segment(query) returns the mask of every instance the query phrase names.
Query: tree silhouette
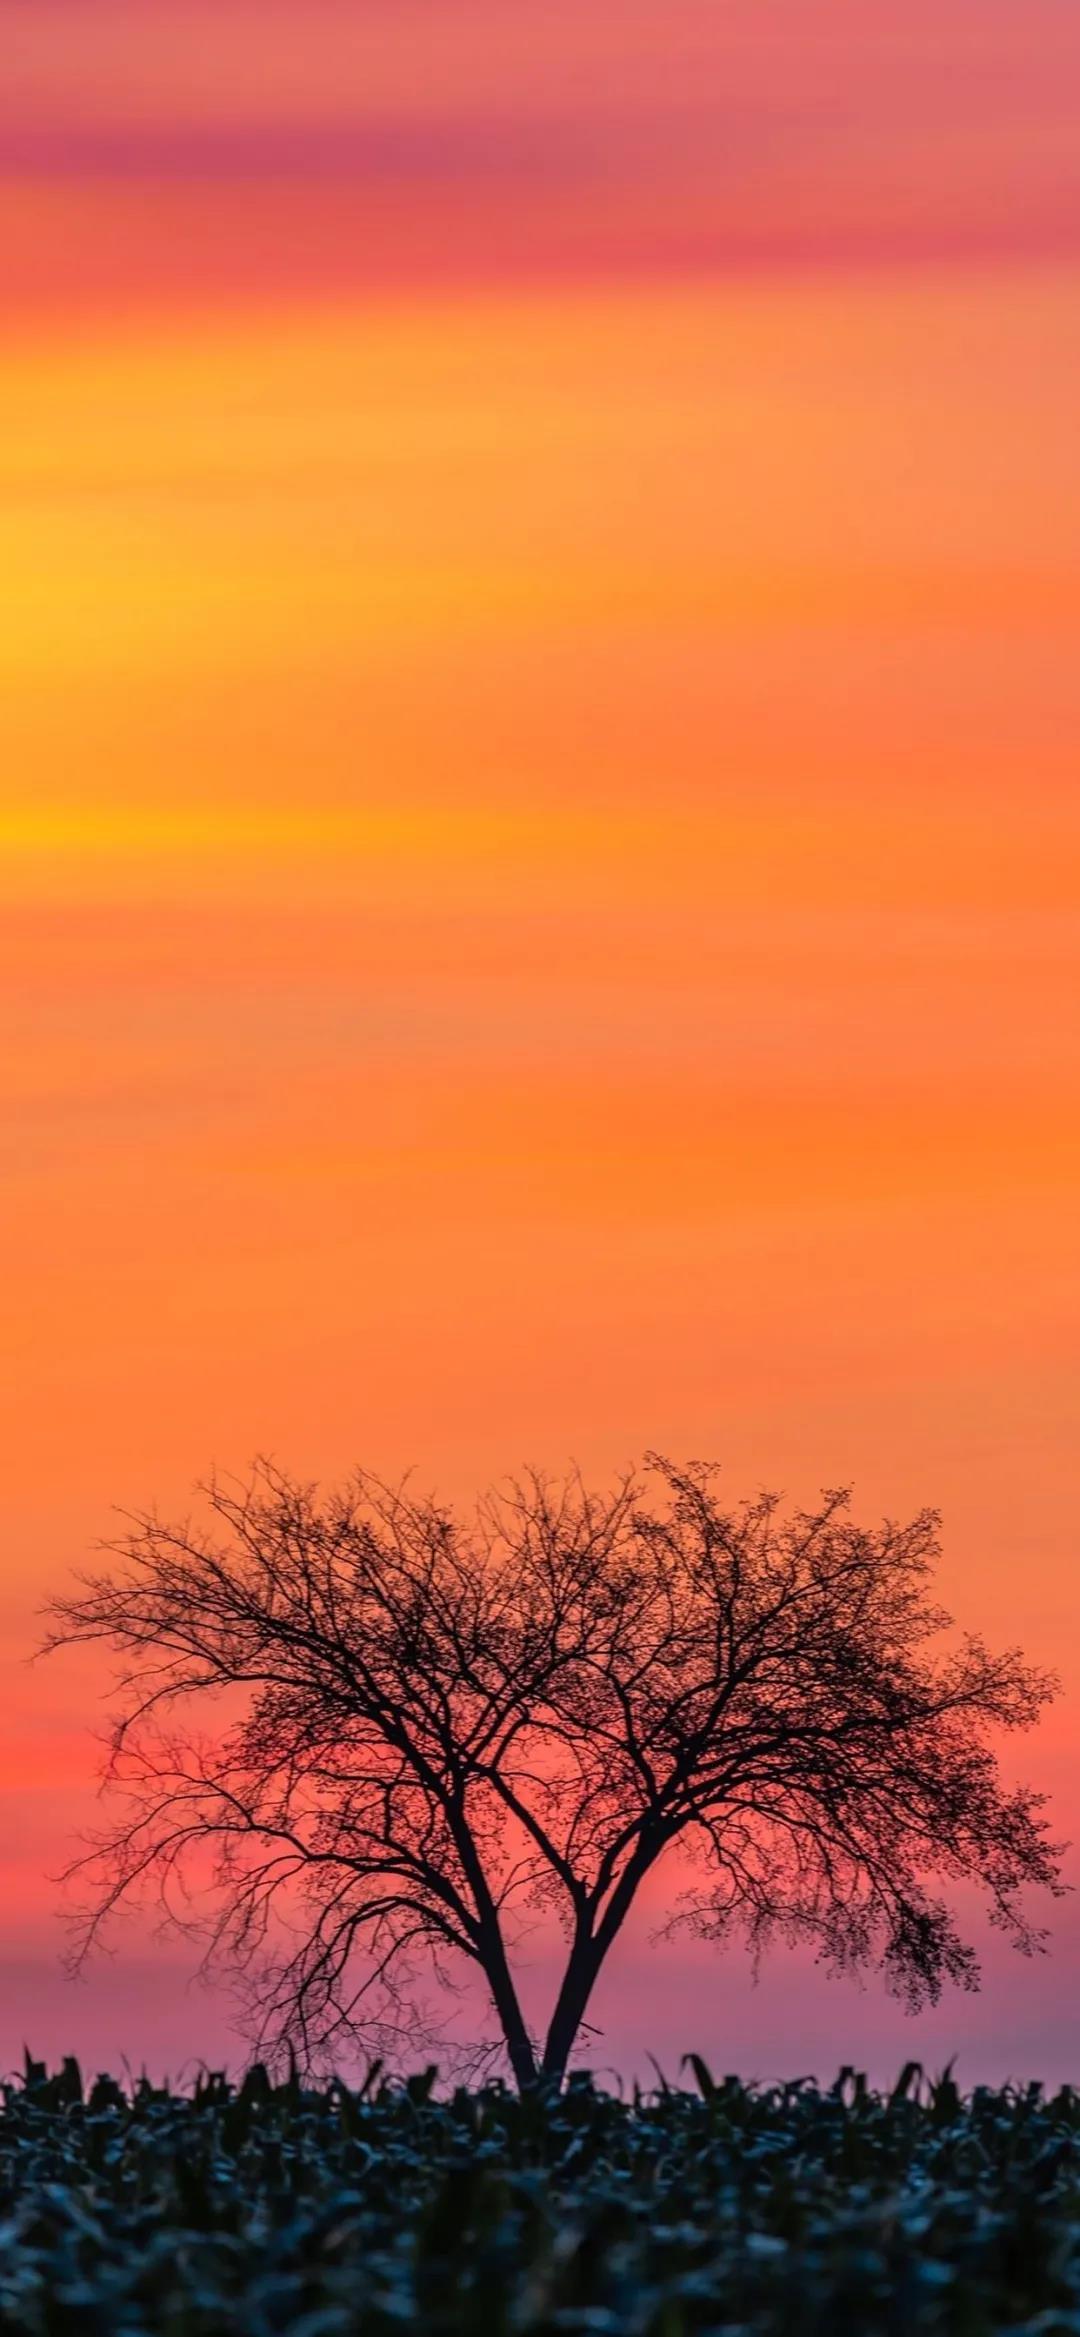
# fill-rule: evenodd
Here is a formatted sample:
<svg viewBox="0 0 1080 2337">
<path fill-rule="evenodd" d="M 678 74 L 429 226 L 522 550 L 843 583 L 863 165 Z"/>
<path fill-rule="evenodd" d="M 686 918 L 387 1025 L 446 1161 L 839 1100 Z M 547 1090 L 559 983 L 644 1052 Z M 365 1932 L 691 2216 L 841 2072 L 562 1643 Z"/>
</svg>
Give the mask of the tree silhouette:
<svg viewBox="0 0 1080 2337">
<path fill-rule="evenodd" d="M 109 1553 L 122 1564 L 54 1602 L 49 1645 L 104 1640 L 124 1658 L 106 1771 L 124 1813 L 75 1863 L 90 1889 L 72 1952 L 81 1960 L 114 1910 L 152 1883 L 169 1922 L 207 1924 L 207 1954 L 249 1985 L 260 2045 L 292 2043 L 308 2062 L 352 2037 L 378 2049 L 410 2023 L 423 1973 L 483 1975 L 517 2084 L 562 2080 L 602 1966 L 646 1877 L 667 1859 L 676 1891 L 668 1922 L 710 1940 L 809 1942 L 837 1970 L 877 1964 L 911 2008 L 936 1999 L 945 1980 L 977 1986 L 978 1966 L 932 1881 L 980 1884 L 994 1920 L 1027 1953 L 1042 1943 L 1019 1903 L 1024 1885 L 1061 1889 L 1037 1794 L 1003 1787 L 988 1734 L 1028 1726 L 1054 1688 L 1013 1651 L 995 1657 L 975 1637 L 934 1649 L 949 1620 L 927 1598 L 938 1533 L 934 1513 L 867 1531 L 852 1520 L 845 1491 L 825 1493 L 818 1510 L 785 1515 L 772 1495 L 723 1508 L 712 1468 L 651 1459 L 607 1494 L 533 1475 L 480 1502 L 471 1521 L 364 1474 L 327 1497 L 262 1462 L 243 1492 L 209 1484 L 204 1526 L 141 1516 Z M 557 1910 L 566 1953 L 546 2035 L 530 2034 L 514 1979 L 514 1945 L 535 1910 Z M 198 1734 L 190 1714 L 217 1704 L 217 1730 Z"/>
</svg>

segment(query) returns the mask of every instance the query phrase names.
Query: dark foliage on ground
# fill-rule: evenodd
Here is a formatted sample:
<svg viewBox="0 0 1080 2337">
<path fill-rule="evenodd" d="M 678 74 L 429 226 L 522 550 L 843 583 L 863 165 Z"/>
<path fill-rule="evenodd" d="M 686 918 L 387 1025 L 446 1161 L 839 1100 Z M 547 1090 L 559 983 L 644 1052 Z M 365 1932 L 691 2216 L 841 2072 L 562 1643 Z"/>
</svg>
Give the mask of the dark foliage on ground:
<svg viewBox="0 0 1080 2337">
<path fill-rule="evenodd" d="M 277 2085 L 257 2066 L 238 2087 L 211 2073 L 183 2096 L 141 2082 L 128 2093 L 106 2077 L 86 2089 L 74 2061 L 53 2075 L 34 2061 L 4 2091 L 0 2122 L 0 2330 L 46 2337 L 204 2337 L 231 2329 L 252 2337 L 397 2337 L 408 2329 L 450 2337 L 548 2337 L 579 2332 L 671 2337 L 775 2331 L 799 2337 L 901 2337 L 908 2331 L 975 2337 L 996 2330 L 1056 2337 L 1080 2330 L 1080 2093 L 980 2089 L 962 2098 L 949 2075 L 928 2084 L 913 2065 L 888 2096 L 847 2070 L 828 2092 L 804 2081 L 767 2090 L 718 2080 L 693 2059 L 694 2091 L 665 2087 L 625 2102 L 578 2079 L 560 2096 L 518 2098 L 497 2087 L 439 2097 L 431 2071 L 403 2085 L 305 2087 L 295 2074 Z"/>
</svg>

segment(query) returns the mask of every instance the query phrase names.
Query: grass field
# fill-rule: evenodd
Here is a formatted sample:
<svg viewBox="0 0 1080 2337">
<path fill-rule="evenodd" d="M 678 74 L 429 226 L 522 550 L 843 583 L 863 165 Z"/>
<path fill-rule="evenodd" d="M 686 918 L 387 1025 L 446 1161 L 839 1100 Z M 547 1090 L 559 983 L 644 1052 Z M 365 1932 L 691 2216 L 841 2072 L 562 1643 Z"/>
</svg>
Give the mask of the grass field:
<svg viewBox="0 0 1080 2337">
<path fill-rule="evenodd" d="M 430 2070 L 401 2087 L 372 2074 L 363 2088 L 273 2081 L 257 2067 L 238 2086 L 210 2072 L 187 2094 L 100 2078 L 87 2088 L 73 2060 L 54 2075 L 28 2058 L 23 2076 L 4 2087 L 0 2126 L 0 2330 L 52 2337 L 207 2337 L 224 2330 L 303 2337 L 384 2337 L 410 2330 L 498 2337 L 627 2332 L 637 2337 L 772 2331 L 807 2337 L 902 2337 L 907 2332 L 1080 2333 L 1080 2092 L 981 2089 L 962 2097 L 949 2074 L 930 2082 L 912 2065 L 887 2095 L 848 2069 L 828 2091 L 806 2081 L 765 2089 L 713 2076 L 692 2058 L 685 2089 L 666 2085 L 623 2101 L 575 2080 L 561 2099 L 520 2101 L 498 2087 L 442 2095 Z"/>
</svg>

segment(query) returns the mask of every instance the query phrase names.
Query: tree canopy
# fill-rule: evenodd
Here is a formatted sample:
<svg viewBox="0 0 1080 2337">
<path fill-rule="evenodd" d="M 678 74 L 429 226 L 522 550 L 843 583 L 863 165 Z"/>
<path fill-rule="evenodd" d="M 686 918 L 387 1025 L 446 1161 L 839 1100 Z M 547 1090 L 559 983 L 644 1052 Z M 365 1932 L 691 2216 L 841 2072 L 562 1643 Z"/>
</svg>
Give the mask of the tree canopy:
<svg viewBox="0 0 1080 2337">
<path fill-rule="evenodd" d="M 976 1986 L 979 1970 L 944 1896 L 949 1884 L 978 1883 L 995 1922 L 1027 1953 L 1043 1940 L 1024 1908 L 1026 1886 L 1061 1889 L 1039 1795 L 1003 1784 L 992 1739 L 1033 1722 L 1054 1685 L 1020 1658 L 955 1635 L 929 1593 L 939 1543 L 936 1514 L 860 1527 L 843 1489 L 792 1512 L 770 1494 L 726 1507 L 714 1468 L 654 1457 L 607 1492 L 533 1473 L 482 1499 L 469 1518 L 361 1471 L 340 1491 L 323 1493 L 262 1462 L 242 1490 L 211 1482 L 199 1521 L 136 1517 L 104 1569 L 54 1601 L 48 1645 L 101 1640 L 122 1658 L 107 1767 L 118 1815 L 76 1863 L 87 1893 L 73 1952 L 86 1955 L 117 1908 L 151 1888 L 169 1922 L 205 1928 L 207 1955 L 249 1988 L 259 2043 L 290 2042 L 308 2063 L 355 2039 L 377 2051 L 408 2023 L 425 1973 L 482 1975 L 516 2082 L 562 2081 L 604 1963 L 645 1878 L 666 1861 L 672 1888 L 667 1923 L 713 1941 L 808 1943 L 838 1971 L 876 1965 L 912 2008 L 936 1999 L 945 1981 Z M 515 1977 L 515 1944 L 538 1909 L 557 1913 L 566 1947 L 544 2031 L 529 2029 Z"/>
</svg>

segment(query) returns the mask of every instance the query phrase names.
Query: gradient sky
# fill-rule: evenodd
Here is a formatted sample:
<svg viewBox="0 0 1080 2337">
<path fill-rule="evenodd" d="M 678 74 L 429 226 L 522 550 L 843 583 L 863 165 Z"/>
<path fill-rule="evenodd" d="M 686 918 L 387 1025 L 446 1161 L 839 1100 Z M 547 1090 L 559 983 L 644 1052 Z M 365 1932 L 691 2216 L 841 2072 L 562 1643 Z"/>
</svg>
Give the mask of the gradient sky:
<svg viewBox="0 0 1080 2337">
<path fill-rule="evenodd" d="M 22 2048 L 165 2065 L 224 2047 L 225 2019 L 137 1929 L 77 1993 L 58 1976 L 55 1871 L 89 1809 L 99 1680 L 76 1660 L 27 1671 L 36 1606 L 127 1504 L 182 1505 L 196 1476 L 268 1449 L 304 1473 L 405 1466 L 454 1495 L 528 1458 L 607 1473 L 649 1444 L 724 1459 L 733 1491 L 852 1481 L 864 1511 L 945 1510 L 944 1591 L 964 1620 L 1061 1668 L 1066 1694 L 1019 1764 L 1050 1787 L 1065 1835 L 1080 1803 L 1080 1620 L 1076 1538 L 1080 615 L 1080 14 L 1070 0 L 665 1 L 339 0 L 19 0 L 7 13 L 0 153 L 0 537 L 0 952 L 4 995 L 5 1669 L 0 1737 L 0 2065 Z M 600 2057 L 631 2068 L 645 2045 L 766 2073 L 959 2054 L 962 2076 L 1077 2073 L 1080 1920 L 1065 1901 L 1039 1968 L 991 1949 L 984 1992 L 919 2022 L 778 1957 L 754 1993 L 739 1963 L 629 1940 L 597 2007 Z"/>
</svg>

